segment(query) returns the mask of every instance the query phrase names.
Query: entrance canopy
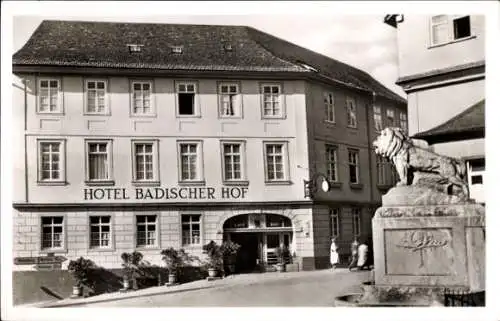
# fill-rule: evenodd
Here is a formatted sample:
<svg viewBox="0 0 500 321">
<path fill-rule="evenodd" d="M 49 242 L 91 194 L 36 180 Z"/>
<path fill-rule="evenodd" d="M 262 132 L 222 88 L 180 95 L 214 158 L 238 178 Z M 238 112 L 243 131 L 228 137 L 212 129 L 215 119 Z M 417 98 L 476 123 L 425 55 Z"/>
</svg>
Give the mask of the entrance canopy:
<svg viewBox="0 0 500 321">
<path fill-rule="evenodd" d="M 276 214 L 243 214 L 228 219 L 223 226 L 224 232 L 243 233 L 265 232 L 276 231 L 292 231 L 292 221 L 287 217 Z"/>
</svg>

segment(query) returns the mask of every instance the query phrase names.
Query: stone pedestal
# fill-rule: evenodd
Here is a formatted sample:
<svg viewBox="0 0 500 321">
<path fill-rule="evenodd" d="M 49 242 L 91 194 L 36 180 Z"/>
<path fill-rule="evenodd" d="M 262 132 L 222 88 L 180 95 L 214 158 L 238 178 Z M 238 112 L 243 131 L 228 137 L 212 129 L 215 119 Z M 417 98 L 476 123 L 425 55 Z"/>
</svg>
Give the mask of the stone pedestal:
<svg viewBox="0 0 500 321">
<path fill-rule="evenodd" d="M 431 192 L 426 188 L 410 186 L 392 188 L 383 198 L 382 207 L 377 210 L 372 221 L 375 268 L 375 282 L 376 286 L 421 287 L 455 287 L 467 289 L 471 291 L 485 291 L 485 211 L 483 206 L 471 202 L 462 203 L 449 197 L 445 194 Z"/>
</svg>

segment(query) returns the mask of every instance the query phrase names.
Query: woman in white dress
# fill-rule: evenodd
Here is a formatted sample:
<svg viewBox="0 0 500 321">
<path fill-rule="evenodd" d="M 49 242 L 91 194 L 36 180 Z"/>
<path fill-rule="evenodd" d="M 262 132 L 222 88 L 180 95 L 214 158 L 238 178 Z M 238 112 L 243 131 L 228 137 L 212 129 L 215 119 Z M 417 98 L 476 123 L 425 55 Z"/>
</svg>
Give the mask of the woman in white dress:
<svg viewBox="0 0 500 321">
<path fill-rule="evenodd" d="M 332 238 L 332 240 L 330 248 L 330 263 L 332 267 L 334 270 L 339 262 L 339 258 L 338 247 L 336 243 L 336 239 L 334 238 Z"/>
</svg>

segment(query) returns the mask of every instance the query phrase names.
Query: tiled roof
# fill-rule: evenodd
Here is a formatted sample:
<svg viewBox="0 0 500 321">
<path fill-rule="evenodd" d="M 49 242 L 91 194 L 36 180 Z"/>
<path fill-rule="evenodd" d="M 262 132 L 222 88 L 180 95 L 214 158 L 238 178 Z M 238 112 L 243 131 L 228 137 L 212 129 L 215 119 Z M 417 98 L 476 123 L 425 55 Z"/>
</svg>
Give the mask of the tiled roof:
<svg viewBox="0 0 500 321">
<path fill-rule="evenodd" d="M 423 139 L 431 143 L 459 140 L 470 138 L 475 138 L 484 137 L 485 123 L 485 100 L 483 99 L 447 121 L 429 130 L 417 134 L 412 137 L 416 138 Z"/>
<path fill-rule="evenodd" d="M 404 99 L 381 84 L 365 72 L 336 60 L 314 52 L 250 27 L 241 26 L 172 24 L 96 22 L 45 20 L 39 26 L 25 45 L 13 57 L 13 66 L 55 66 L 152 69 L 162 70 L 197 71 L 291 72 L 307 75 L 312 74 L 330 81 L 369 91 L 373 91 L 377 94 L 402 103 L 407 103 Z M 141 52 L 130 53 L 127 44 L 142 44 Z M 173 46 L 183 46 L 182 54 L 171 52 Z M 231 45 L 232 50 L 226 51 L 223 46 L 227 43 Z"/>
</svg>

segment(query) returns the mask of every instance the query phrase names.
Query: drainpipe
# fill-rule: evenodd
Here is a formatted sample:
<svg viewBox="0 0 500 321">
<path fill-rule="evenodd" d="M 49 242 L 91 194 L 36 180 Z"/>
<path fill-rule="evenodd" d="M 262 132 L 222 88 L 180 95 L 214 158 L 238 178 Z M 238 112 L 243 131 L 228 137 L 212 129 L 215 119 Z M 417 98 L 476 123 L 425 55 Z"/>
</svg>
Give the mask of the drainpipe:
<svg viewBox="0 0 500 321">
<path fill-rule="evenodd" d="M 371 143 L 372 145 L 371 130 L 370 110 L 371 108 L 372 110 L 376 100 L 376 93 L 372 91 L 372 99 L 371 103 L 368 108 L 366 108 L 367 129 L 368 151 L 369 173 L 370 189 L 370 203 L 373 204 L 374 200 L 373 181 L 372 152 L 372 148 Z"/>
<path fill-rule="evenodd" d="M 28 192 L 29 194 L 28 181 L 28 168 L 27 163 L 28 165 L 27 146 L 27 139 L 26 135 L 27 127 L 28 102 L 27 91 L 27 84 L 31 81 L 25 78 L 24 80 L 23 78 L 24 90 L 24 131 L 23 135 L 24 147 L 24 168 L 25 196 L 25 202 L 28 203 L 29 199 Z"/>
</svg>

